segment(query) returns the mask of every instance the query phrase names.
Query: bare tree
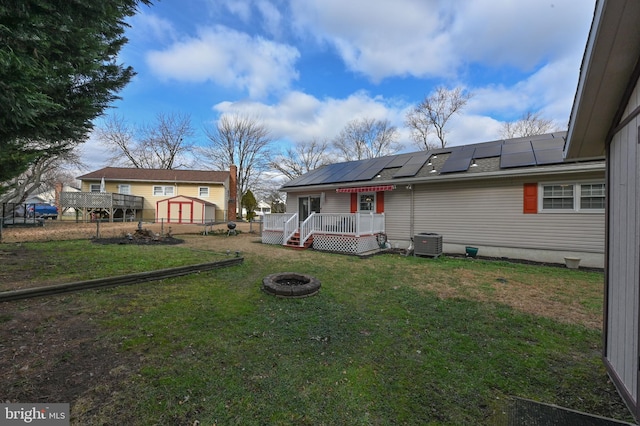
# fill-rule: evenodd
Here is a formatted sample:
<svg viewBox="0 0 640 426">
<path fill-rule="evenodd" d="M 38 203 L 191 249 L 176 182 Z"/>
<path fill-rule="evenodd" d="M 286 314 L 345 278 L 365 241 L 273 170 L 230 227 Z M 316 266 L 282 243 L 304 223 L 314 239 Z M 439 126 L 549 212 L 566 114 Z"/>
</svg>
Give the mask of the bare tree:
<svg viewBox="0 0 640 426">
<path fill-rule="evenodd" d="M 56 183 L 74 181 L 70 174 L 70 168 L 77 168 L 81 166 L 79 156 L 73 151 L 68 151 L 56 155 L 42 156 L 34 160 L 26 171 L 7 182 L 3 183 L 8 189 L 0 195 L 0 203 L 23 203 L 30 195 L 54 189 Z"/>
<path fill-rule="evenodd" d="M 518 120 L 511 122 L 506 122 L 502 124 L 501 132 L 501 136 L 506 139 L 531 136 L 543 134 L 551 132 L 557 127 L 553 121 L 542 117 L 540 112 L 535 113 L 528 111 Z"/>
<path fill-rule="evenodd" d="M 122 116 L 113 115 L 106 119 L 103 126 L 97 129 L 97 137 L 111 152 L 110 163 L 129 166 L 138 168 L 173 169 L 189 166 L 188 157 L 193 149 L 193 144 L 189 140 L 194 134 L 189 115 L 174 113 L 158 113 L 154 124 L 143 125 L 137 130 L 127 123 Z"/>
<path fill-rule="evenodd" d="M 201 156 L 208 161 L 207 167 L 222 170 L 228 170 L 232 164 L 237 166 L 237 193 L 238 201 L 258 181 L 262 172 L 268 169 L 271 154 L 270 150 L 271 138 L 268 128 L 258 119 L 242 115 L 225 115 L 221 116 L 215 127 L 204 129 L 210 145 L 201 148 Z"/>
<path fill-rule="evenodd" d="M 284 175 L 291 180 L 317 168 L 330 163 L 330 159 L 328 153 L 329 143 L 326 141 L 321 141 L 314 139 L 308 142 L 294 144 L 294 147 L 290 147 L 286 150 L 285 154 L 275 157 L 271 163 L 271 167 Z"/>
<path fill-rule="evenodd" d="M 438 146 L 430 142 L 427 137 L 434 132 L 439 142 L 439 147 L 444 148 L 447 144 L 445 128 L 452 116 L 462 110 L 472 96 L 472 94 L 460 88 L 450 89 L 440 86 L 410 111 L 405 118 L 405 124 L 410 128 L 414 141 L 419 148 L 428 150 Z"/>
<path fill-rule="evenodd" d="M 398 137 L 398 132 L 396 127 L 391 125 L 388 120 L 377 120 L 370 118 L 354 119 L 348 123 L 334 140 L 333 145 L 345 161 L 358 160 L 380 157 L 393 154 L 400 149 L 400 145 L 396 142 Z"/>
</svg>

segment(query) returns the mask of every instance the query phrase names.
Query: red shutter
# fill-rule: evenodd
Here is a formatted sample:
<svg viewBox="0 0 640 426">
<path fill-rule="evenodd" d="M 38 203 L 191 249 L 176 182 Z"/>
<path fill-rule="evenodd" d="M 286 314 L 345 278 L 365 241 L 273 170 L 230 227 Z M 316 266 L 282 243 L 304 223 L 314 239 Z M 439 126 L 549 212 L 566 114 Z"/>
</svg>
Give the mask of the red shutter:
<svg viewBox="0 0 640 426">
<path fill-rule="evenodd" d="M 525 183 L 523 190 L 524 195 L 523 204 L 523 214 L 536 214 L 538 211 L 538 183 Z"/>
<path fill-rule="evenodd" d="M 376 213 L 383 213 L 384 211 L 384 193 L 385 192 L 381 191 L 376 193 Z"/>
<path fill-rule="evenodd" d="M 350 213 L 356 213 L 358 209 L 358 194 L 356 193 L 351 193 L 351 200 L 350 209 Z"/>
</svg>

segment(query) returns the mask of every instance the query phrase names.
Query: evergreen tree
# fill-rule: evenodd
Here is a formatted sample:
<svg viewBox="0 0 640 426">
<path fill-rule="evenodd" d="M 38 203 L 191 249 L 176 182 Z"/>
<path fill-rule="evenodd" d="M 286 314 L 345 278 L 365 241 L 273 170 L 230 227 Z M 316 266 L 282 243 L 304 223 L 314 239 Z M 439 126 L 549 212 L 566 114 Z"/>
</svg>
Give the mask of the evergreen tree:
<svg viewBox="0 0 640 426">
<path fill-rule="evenodd" d="M 0 194 L 4 182 L 22 173 L 35 161 L 41 158 L 65 153 L 86 140 L 92 127 L 92 120 L 99 116 L 108 105 L 117 98 L 116 93 L 128 83 L 134 74 L 133 68 L 117 63 L 117 54 L 128 39 L 124 38 L 125 19 L 135 14 L 139 3 L 150 5 L 151 0 L 120 0 L 98 1 L 76 0 L 24 0 L 0 2 Z"/>
</svg>

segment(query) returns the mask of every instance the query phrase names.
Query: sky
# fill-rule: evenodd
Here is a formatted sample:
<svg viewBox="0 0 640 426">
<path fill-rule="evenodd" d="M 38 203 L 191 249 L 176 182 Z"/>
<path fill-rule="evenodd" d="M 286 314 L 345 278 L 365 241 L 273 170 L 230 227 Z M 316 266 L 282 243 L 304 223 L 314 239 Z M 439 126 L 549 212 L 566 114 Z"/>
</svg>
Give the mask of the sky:
<svg viewBox="0 0 640 426">
<path fill-rule="evenodd" d="M 127 42 L 118 59 L 138 72 L 106 114 L 116 113 L 133 125 L 153 124 L 157 113 L 189 115 L 196 133 L 192 141 L 197 145 L 207 145 L 204 128 L 213 126 L 223 113 L 236 113 L 258 118 L 270 129 L 276 151 L 315 139 L 333 139 L 349 121 L 361 118 L 387 120 L 398 129 L 402 152 L 417 151 L 403 122 L 408 111 L 440 85 L 452 89 L 459 86 L 473 95 L 462 112 L 449 122 L 447 141 L 452 146 L 500 139 L 501 123 L 516 120 L 530 110 L 554 121 L 562 131 L 567 127 L 596 0 L 164 0 L 140 8 L 140 13 L 128 20 Z M 90 171 L 105 166 L 105 152 L 93 136 L 82 148 L 81 156 Z"/>
</svg>

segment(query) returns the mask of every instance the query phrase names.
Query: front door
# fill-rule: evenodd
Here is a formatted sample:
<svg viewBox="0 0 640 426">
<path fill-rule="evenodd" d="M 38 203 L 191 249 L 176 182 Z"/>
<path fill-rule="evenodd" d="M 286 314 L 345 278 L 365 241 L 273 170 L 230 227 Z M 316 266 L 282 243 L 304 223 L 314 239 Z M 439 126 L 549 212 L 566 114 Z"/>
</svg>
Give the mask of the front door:
<svg viewBox="0 0 640 426">
<path fill-rule="evenodd" d="M 320 213 L 320 196 L 300 196 L 299 199 L 299 204 L 298 208 L 299 220 L 301 223 L 308 218 L 311 213 Z"/>
</svg>

